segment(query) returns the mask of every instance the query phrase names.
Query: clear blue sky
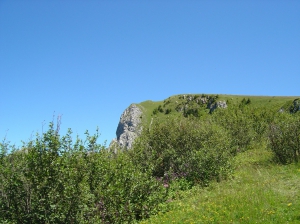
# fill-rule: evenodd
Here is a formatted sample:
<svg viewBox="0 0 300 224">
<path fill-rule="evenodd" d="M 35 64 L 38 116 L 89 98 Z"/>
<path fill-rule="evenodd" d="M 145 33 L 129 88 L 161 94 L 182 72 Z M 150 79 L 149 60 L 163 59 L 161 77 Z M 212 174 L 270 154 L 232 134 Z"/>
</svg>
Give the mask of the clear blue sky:
<svg viewBox="0 0 300 224">
<path fill-rule="evenodd" d="M 0 75 L 1 79 L 0 98 L 0 140 L 6 135 L 12 144 L 20 145 L 21 140 L 28 141 L 31 135 L 42 131 L 42 124 L 52 121 L 53 114 L 57 115 L 62 114 L 61 134 L 66 133 L 67 128 L 72 128 L 75 134 L 82 136 L 87 129 L 93 134 L 99 125 L 101 135 L 100 142 L 114 138 L 120 116 L 124 109 L 132 103 L 137 103 L 147 100 L 162 100 L 172 95 L 184 93 L 203 93 L 284 96 L 300 96 L 300 0 L 251 0 L 247 1 L 169 0 L 140 1 L 76 0 L 34 0 L 0 0 Z"/>
</svg>

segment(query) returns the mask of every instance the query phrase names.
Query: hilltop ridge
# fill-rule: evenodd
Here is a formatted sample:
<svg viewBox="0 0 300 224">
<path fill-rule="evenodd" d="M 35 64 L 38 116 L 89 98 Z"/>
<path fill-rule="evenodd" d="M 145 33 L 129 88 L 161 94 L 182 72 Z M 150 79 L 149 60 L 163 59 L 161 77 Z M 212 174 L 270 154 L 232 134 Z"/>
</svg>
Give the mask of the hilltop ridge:
<svg viewBox="0 0 300 224">
<path fill-rule="evenodd" d="M 119 146 L 123 148 L 131 148 L 135 138 L 139 136 L 142 130 L 143 126 L 149 126 L 153 120 L 159 118 L 166 119 L 171 116 L 172 117 L 184 116 L 185 117 L 192 116 L 199 117 L 199 118 L 208 116 L 214 112 L 217 108 L 224 109 L 237 105 L 246 105 L 255 108 L 265 107 L 278 112 L 290 112 L 294 113 L 300 110 L 300 101 L 298 97 L 292 96 L 257 96 L 237 95 L 215 94 L 181 94 L 177 95 L 171 96 L 161 101 L 155 101 L 147 100 L 137 104 L 133 103 L 129 107 L 125 109 L 121 116 L 116 132 L 116 138 L 111 141 L 110 146 Z"/>
</svg>

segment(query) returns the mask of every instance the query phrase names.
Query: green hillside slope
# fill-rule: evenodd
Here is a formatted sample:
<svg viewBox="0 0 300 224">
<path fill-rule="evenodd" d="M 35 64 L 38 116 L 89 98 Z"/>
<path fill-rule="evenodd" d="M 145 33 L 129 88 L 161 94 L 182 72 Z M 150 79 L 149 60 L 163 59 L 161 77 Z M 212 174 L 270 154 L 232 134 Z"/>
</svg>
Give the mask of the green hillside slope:
<svg viewBox="0 0 300 224">
<path fill-rule="evenodd" d="M 142 223 L 300 223 L 300 193 L 298 189 L 300 185 L 300 166 L 298 162 L 287 165 L 280 165 L 280 161 L 286 164 L 290 163 L 277 157 L 283 156 L 282 151 L 291 149 L 292 145 L 296 146 L 295 155 L 299 158 L 300 142 L 299 125 L 287 130 L 283 128 L 299 122 L 299 102 L 298 97 L 243 96 L 191 94 L 173 96 L 163 101 L 158 102 L 146 101 L 139 104 L 144 110 L 146 117 L 145 121 L 148 126 L 150 121 L 157 120 L 161 122 L 177 117 L 195 117 L 200 120 L 213 120 L 222 125 L 232 134 L 233 145 L 239 148 L 236 155 L 233 159 L 234 169 L 231 177 L 226 180 L 213 182 L 207 187 L 195 186 L 191 189 L 173 192 L 173 198 L 168 200 L 166 212 L 163 211 L 147 220 L 142 221 Z M 210 111 L 210 104 L 220 101 L 226 102 L 227 108 Z M 280 134 L 272 132 L 271 126 L 282 127 Z M 276 142 L 272 145 L 274 139 L 284 139 L 284 141 Z M 292 141 L 291 145 L 285 145 L 285 141 Z M 205 98 L 207 103 L 199 101 Z M 288 140 L 289 135 L 293 135 L 292 139 Z M 279 147 L 278 151 L 274 150 L 275 146 Z M 243 137 L 250 136 L 248 141 Z M 295 116 L 290 114 L 296 112 Z M 271 134 L 275 134 L 272 139 Z"/>
<path fill-rule="evenodd" d="M 17 148 L 5 141 L 0 142 L 0 223 L 181 223 L 300 223 L 300 107 L 299 97 L 231 96 L 227 95 L 185 94 L 173 96 L 158 102 L 146 101 L 136 105 L 144 113 L 136 115 L 139 121 L 141 116 L 143 128 L 133 143 L 132 148 L 118 148 L 111 150 L 97 143 L 98 132 L 91 136 L 87 130 L 85 140 L 73 139 L 71 129 L 64 135 L 59 133 L 60 121 L 49 124 L 49 129 L 21 147 Z M 126 110 L 125 125 L 130 132 L 133 121 L 130 110 Z"/>
<path fill-rule="evenodd" d="M 180 116 L 182 115 L 187 116 L 192 113 L 198 116 L 206 116 L 210 111 L 209 106 L 211 100 L 211 103 L 222 101 L 226 102 L 229 107 L 234 107 L 240 105 L 244 99 L 245 103 L 250 102 L 249 105 L 254 108 L 267 108 L 273 111 L 278 111 L 282 108 L 287 112 L 292 106 L 294 100 L 300 97 L 286 96 L 258 96 L 236 95 L 202 94 L 181 94 L 172 96 L 162 101 L 155 101 L 148 100 L 137 104 L 142 110 L 144 113 L 144 123 L 149 124 L 152 118 L 172 116 Z M 207 102 L 204 103 L 200 100 L 203 99 Z"/>
<path fill-rule="evenodd" d="M 281 166 L 272 162 L 272 153 L 263 146 L 238 154 L 235 160 L 236 168 L 232 178 L 226 181 L 212 183 L 209 187 L 203 188 L 199 187 L 195 187 L 190 190 L 177 192 L 177 199 L 169 202 L 170 209 L 166 213 L 162 212 L 140 223 L 232 223 L 275 223 L 279 224 L 284 223 L 300 223 L 300 193 L 299 189 L 300 183 L 300 164 L 294 164 Z"/>
</svg>

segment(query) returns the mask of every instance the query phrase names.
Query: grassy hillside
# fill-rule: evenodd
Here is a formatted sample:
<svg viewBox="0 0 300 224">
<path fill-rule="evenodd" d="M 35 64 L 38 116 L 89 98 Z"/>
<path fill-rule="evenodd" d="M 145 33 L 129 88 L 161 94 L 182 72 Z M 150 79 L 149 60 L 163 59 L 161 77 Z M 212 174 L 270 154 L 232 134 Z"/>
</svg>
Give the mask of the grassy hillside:
<svg viewBox="0 0 300 224">
<path fill-rule="evenodd" d="M 232 177 L 228 180 L 220 182 L 214 182 L 207 188 L 195 187 L 188 191 L 178 192 L 178 199 L 170 202 L 171 210 L 165 213 L 160 213 L 141 223 L 241 223 L 300 223 L 300 193 L 299 189 L 300 183 L 300 164 L 293 164 L 284 166 L 276 164 L 272 162 L 272 153 L 263 146 L 259 146 L 256 148 L 240 154 L 235 158 L 236 169 Z"/>
<path fill-rule="evenodd" d="M 159 102 L 146 101 L 137 105 L 143 110 L 143 131 L 130 150 L 123 150 L 112 151 L 97 143 L 98 132 L 91 136 L 87 130 L 85 140 L 73 139 L 71 129 L 64 135 L 59 133 L 60 119 L 56 125 L 50 122 L 48 131 L 38 134 L 35 139 L 18 148 L 4 141 L 0 143 L 0 223 L 184 223 L 300 223 L 300 164 L 300 101 L 293 97 L 270 97 L 192 94 L 194 95 L 176 95 Z"/>
<path fill-rule="evenodd" d="M 274 154 L 268 145 L 267 141 L 261 141 L 255 140 L 251 146 L 243 152 L 239 153 L 234 158 L 234 171 L 232 175 L 229 179 L 218 182 L 214 182 L 208 187 L 204 187 L 196 186 L 189 190 L 176 192 L 176 197 L 168 202 L 169 210 L 166 212 L 162 212 L 140 223 L 300 223 L 300 193 L 299 189 L 300 183 L 300 164 L 280 165 L 274 161 Z M 216 98 L 216 101 L 225 101 L 229 108 L 237 108 L 246 105 L 253 111 L 265 110 L 270 112 L 271 116 L 277 116 L 280 110 L 288 112 L 293 105 L 293 101 L 299 97 L 244 96 L 192 94 L 183 96 L 179 95 L 173 96 L 163 101 L 156 102 L 146 101 L 140 104 L 144 111 L 148 122 L 152 119 L 161 119 L 165 120 L 184 115 L 184 111 L 177 111 L 178 105 L 188 105 L 189 108 L 198 109 L 197 117 L 201 119 L 205 119 L 210 116 L 208 104 L 195 103 L 195 99 L 203 97 Z M 167 109 L 172 112 L 166 113 Z M 153 113 L 156 109 L 159 112 Z"/>
<path fill-rule="evenodd" d="M 247 102 L 248 98 L 251 102 L 251 107 L 256 108 L 267 108 L 271 110 L 278 111 L 283 107 L 287 111 L 292 104 L 294 102 L 292 101 L 300 97 L 292 96 L 255 96 L 239 95 L 205 94 L 181 94 L 172 96 L 162 101 L 155 101 L 148 100 L 137 104 L 142 110 L 144 114 L 144 126 L 150 123 L 152 119 L 157 118 L 173 116 L 179 116 L 183 115 L 183 111 L 181 111 L 177 108 L 183 107 L 188 104 L 189 108 L 194 108 L 199 110 L 199 114 L 203 116 L 209 114 L 208 103 L 196 103 L 196 99 L 206 98 L 204 97 L 216 98 L 215 102 L 221 101 L 225 101 L 229 107 L 234 107 L 238 105 L 245 99 Z M 160 108 L 161 108 L 161 111 L 157 111 L 157 113 L 154 112 Z M 188 100 L 191 96 L 192 100 Z"/>
</svg>

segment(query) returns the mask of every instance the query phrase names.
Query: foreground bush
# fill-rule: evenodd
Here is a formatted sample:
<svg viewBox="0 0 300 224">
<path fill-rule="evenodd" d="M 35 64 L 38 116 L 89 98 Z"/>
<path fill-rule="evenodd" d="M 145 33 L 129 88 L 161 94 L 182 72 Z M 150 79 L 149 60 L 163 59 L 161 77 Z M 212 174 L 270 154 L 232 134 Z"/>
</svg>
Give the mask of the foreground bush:
<svg viewBox="0 0 300 224">
<path fill-rule="evenodd" d="M 225 176 L 230 171 L 231 145 L 230 135 L 223 128 L 212 123 L 201 121 L 196 118 L 190 117 L 189 119 L 185 118 L 171 118 L 166 121 L 155 120 L 149 129 L 144 129 L 142 136 L 135 143 L 134 148 L 131 152 L 134 163 L 138 166 L 145 167 L 149 167 L 155 177 L 163 179 L 166 183 L 171 179 L 184 178 L 193 183 L 198 183 L 206 185 L 211 179 L 219 179 Z"/>
<path fill-rule="evenodd" d="M 106 223 L 125 223 L 147 218 L 151 215 L 158 212 L 159 204 L 165 201 L 166 195 L 166 191 L 161 182 L 152 177 L 150 172 L 143 172 L 131 162 L 130 158 L 126 152 L 121 152 L 113 159 L 105 160 L 108 162 L 107 166 L 98 168 L 101 168 L 97 171 L 102 174 L 94 190 L 94 193 L 98 199 L 96 205 L 96 213 L 100 215 L 101 220 Z"/>
<path fill-rule="evenodd" d="M 143 172 L 131 163 L 126 153 L 119 153 L 117 156 L 106 151 L 104 147 L 96 143 L 97 135 L 91 136 L 87 133 L 85 142 L 77 139 L 73 144 L 70 131 L 61 138 L 51 124 L 49 130 L 41 136 L 37 136 L 36 140 L 24 145 L 21 150 L 16 150 L 8 154 L 6 150 L 10 147 L 6 144 L 1 144 L 0 167 L 0 223 L 126 223 L 145 218 L 157 211 L 159 205 L 165 198 L 165 189 L 162 184 L 152 177 L 150 172 Z"/>
</svg>

